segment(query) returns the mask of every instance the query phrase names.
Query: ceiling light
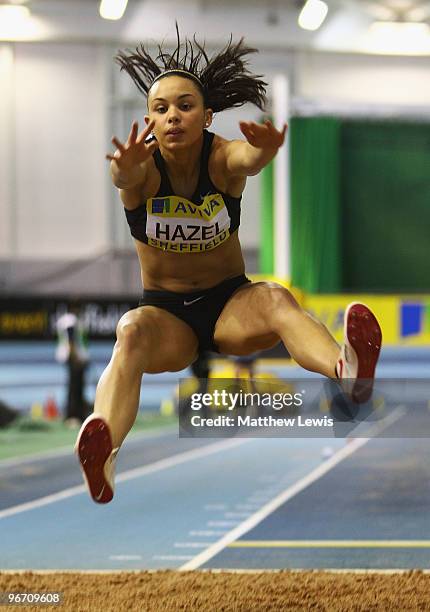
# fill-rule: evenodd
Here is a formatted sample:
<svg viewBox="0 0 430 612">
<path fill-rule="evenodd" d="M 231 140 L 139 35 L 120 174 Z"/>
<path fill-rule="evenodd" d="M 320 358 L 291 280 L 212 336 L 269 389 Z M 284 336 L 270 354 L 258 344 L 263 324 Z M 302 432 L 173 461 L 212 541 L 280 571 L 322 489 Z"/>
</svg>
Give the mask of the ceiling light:
<svg viewBox="0 0 430 612">
<path fill-rule="evenodd" d="M 31 31 L 32 30 L 30 16 L 30 11 L 26 6 L 12 5 L 0 5 L 0 40 L 19 40 L 26 39 Z"/>
<path fill-rule="evenodd" d="M 105 19 L 112 20 L 118 20 L 122 18 L 126 9 L 128 0 L 101 0 L 99 11 L 101 16 Z"/>
<path fill-rule="evenodd" d="M 328 7 L 326 3 L 321 0 L 307 0 L 307 1 L 299 15 L 298 22 L 299 26 L 307 30 L 315 31 L 321 26 L 328 12 Z"/>
<path fill-rule="evenodd" d="M 19 5 L 4 5 L 0 4 L 0 19 L 2 20 L 2 24 L 8 22 L 14 22 L 21 21 L 28 18 L 30 15 L 30 11 L 28 7 Z"/>
</svg>

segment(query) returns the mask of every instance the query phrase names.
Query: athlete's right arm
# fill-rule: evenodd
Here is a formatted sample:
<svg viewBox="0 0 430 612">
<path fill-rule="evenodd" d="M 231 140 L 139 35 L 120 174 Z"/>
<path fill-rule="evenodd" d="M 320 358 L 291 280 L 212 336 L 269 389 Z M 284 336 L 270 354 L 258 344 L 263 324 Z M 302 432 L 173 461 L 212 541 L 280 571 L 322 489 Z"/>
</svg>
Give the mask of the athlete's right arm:
<svg viewBox="0 0 430 612">
<path fill-rule="evenodd" d="M 146 162 L 153 154 L 158 147 L 157 141 L 152 141 L 146 144 L 145 140 L 154 126 L 154 122 L 149 123 L 145 129 L 138 135 L 138 123 L 134 121 L 127 141 L 123 144 L 114 136 L 111 141 L 117 148 L 113 155 L 107 153 L 106 158 L 111 161 L 111 172 L 112 180 L 115 186 L 121 189 L 131 189 L 144 183 L 146 176 Z"/>
</svg>

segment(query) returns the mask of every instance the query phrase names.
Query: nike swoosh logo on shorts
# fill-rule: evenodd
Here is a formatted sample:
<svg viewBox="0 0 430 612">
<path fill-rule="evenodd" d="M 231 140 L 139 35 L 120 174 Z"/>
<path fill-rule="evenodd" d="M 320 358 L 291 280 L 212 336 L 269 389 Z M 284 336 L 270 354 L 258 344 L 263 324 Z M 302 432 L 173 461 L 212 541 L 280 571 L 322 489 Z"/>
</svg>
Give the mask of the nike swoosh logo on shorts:
<svg viewBox="0 0 430 612">
<path fill-rule="evenodd" d="M 190 305 L 204 298 L 204 296 L 201 296 L 197 298 L 190 301 L 184 300 L 183 304 L 186 306 Z"/>
</svg>

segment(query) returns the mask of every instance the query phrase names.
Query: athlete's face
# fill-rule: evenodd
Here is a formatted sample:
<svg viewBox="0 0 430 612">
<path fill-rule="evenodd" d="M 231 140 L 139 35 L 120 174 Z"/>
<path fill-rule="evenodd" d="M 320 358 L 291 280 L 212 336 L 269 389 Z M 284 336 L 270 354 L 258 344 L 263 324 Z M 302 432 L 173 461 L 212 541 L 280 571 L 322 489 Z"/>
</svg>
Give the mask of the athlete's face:
<svg viewBox="0 0 430 612">
<path fill-rule="evenodd" d="M 151 89 L 148 98 L 148 109 L 149 113 L 145 118 L 146 123 L 152 120 L 156 123 L 152 131 L 160 144 L 167 148 L 175 149 L 188 147 L 201 137 L 203 129 L 211 124 L 212 118 L 212 109 L 205 109 L 202 95 L 198 87 L 192 80 L 175 75 L 161 78 Z"/>
</svg>

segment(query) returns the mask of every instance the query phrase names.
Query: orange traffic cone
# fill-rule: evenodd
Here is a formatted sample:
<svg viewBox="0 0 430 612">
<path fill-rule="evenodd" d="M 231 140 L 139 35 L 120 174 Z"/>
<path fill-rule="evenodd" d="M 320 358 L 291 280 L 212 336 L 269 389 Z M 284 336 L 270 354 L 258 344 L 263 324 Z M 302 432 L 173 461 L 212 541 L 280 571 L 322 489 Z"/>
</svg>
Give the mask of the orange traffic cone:
<svg viewBox="0 0 430 612">
<path fill-rule="evenodd" d="M 50 420 L 54 420 L 58 419 L 59 415 L 59 409 L 54 397 L 50 396 L 46 401 L 44 407 L 44 415 L 45 419 Z"/>
</svg>

